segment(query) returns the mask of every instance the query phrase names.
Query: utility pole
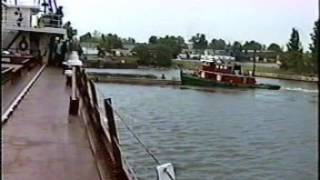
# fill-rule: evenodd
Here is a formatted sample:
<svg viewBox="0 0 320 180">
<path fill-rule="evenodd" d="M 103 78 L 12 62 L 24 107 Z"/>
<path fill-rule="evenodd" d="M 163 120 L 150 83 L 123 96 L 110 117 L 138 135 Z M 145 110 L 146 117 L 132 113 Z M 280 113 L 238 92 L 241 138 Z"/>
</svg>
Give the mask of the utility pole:
<svg viewBox="0 0 320 180">
<path fill-rule="evenodd" d="M 253 57 L 253 67 L 252 76 L 255 76 L 256 62 L 256 48 L 254 48 Z"/>
</svg>

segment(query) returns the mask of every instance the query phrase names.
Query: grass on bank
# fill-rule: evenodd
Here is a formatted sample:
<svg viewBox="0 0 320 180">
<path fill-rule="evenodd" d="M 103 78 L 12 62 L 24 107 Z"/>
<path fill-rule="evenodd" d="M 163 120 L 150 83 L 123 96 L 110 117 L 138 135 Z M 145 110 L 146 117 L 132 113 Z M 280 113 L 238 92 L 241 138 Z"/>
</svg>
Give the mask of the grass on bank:
<svg viewBox="0 0 320 180">
<path fill-rule="evenodd" d="M 298 73 L 291 70 L 284 70 L 279 68 L 273 67 L 256 66 L 256 72 L 261 73 L 268 73 L 277 74 L 290 75 L 294 75 L 311 76 L 315 76 L 315 75 L 310 73 L 306 73 L 298 74 Z M 242 66 L 243 70 L 243 71 L 252 70 L 253 67 L 251 66 Z"/>
<path fill-rule="evenodd" d="M 256 66 L 256 72 L 261 73 L 271 73 L 275 74 L 294 75 L 300 75 L 309 76 L 313 76 L 315 75 L 305 73 L 303 74 L 297 74 L 297 73 L 293 71 L 280 69 L 276 67 L 272 67 L 260 66 L 259 65 L 258 63 Z M 202 64 L 200 61 L 188 61 L 172 60 L 172 63 L 171 68 L 180 68 L 188 70 L 197 70 L 201 68 Z M 114 61 L 114 63 L 119 62 L 119 64 L 121 60 L 125 60 L 126 64 L 137 64 L 138 62 L 138 57 L 132 56 L 128 57 L 112 57 L 112 58 Z M 254 65 L 247 64 L 246 65 L 242 65 L 243 72 L 247 71 L 252 70 L 253 66 Z M 95 66 L 99 67 L 99 63 L 98 60 L 96 61 L 91 61 L 90 64 L 91 66 Z"/>
<path fill-rule="evenodd" d="M 291 70 L 286 70 L 280 69 L 276 67 L 272 67 L 260 66 L 259 65 L 258 63 L 256 66 L 256 72 L 261 73 L 271 73 L 275 74 L 292 75 L 296 75 L 311 76 L 315 76 L 315 75 L 308 73 L 298 74 L 295 72 Z M 201 62 L 189 61 L 183 61 L 173 60 L 173 67 L 180 67 L 184 69 L 195 70 L 199 70 L 197 69 L 201 68 Z M 243 72 L 249 71 L 253 69 L 253 65 L 249 65 L 242 65 L 242 68 Z"/>
</svg>

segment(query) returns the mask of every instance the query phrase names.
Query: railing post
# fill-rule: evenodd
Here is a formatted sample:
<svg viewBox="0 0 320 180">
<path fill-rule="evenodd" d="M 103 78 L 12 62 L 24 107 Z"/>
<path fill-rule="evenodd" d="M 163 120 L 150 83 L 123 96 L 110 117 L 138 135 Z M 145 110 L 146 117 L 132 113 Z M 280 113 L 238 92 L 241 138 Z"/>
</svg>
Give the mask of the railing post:
<svg viewBox="0 0 320 180">
<path fill-rule="evenodd" d="M 114 159 L 115 162 L 114 163 L 115 167 L 114 172 L 117 178 L 118 179 L 122 179 L 123 175 L 123 169 L 120 149 L 119 149 L 118 145 L 117 145 L 119 141 L 117 133 L 116 126 L 114 118 L 113 109 L 111 103 L 111 98 L 106 98 L 108 99 L 104 99 L 105 111 L 108 122 L 109 132 L 111 138 L 112 148 L 112 152 Z"/>
<path fill-rule="evenodd" d="M 70 97 L 69 112 L 70 115 L 78 115 L 79 103 L 79 99 L 80 98 L 76 97 L 77 86 L 76 79 L 76 68 L 82 66 L 82 62 L 79 59 L 78 53 L 76 51 L 72 51 L 72 53 L 69 58 L 70 58 L 68 61 L 68 65 L 72 66 L 72 96 Z"/>
<path fill-rule="evenodd" d="M 118 137 L 114 118 L 113 109 L 111 104 L 112 104 L 111 98 L 106 98 L 108 99 L 104 99 L 104 103 L 105 107 L 106 115 L 108 122 L 109 131 L 110 135 L 111 136 L 115 137 L 118 142 Z M 112 139 L 113 141 L 113 138 Z"/>
<path fill-rule="evenodd" d="M 92 99 L 94 104 L 98 104 L 97 95 L 96 91 L 95 86 L 92 80 L 89 80 L 90 88 L 92 94 L 92 98 L 94 99 Z"/>
</svg>

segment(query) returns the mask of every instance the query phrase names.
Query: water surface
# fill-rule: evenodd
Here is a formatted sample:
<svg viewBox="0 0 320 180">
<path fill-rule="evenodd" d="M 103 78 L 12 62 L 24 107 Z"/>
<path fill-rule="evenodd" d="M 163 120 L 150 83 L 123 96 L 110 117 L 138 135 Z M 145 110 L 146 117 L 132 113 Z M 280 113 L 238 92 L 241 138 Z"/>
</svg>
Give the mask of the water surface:
<svg viewBox="0 0 320 180">
<path fill-rule="evenodd" d="M 220 89 L 214 89 L 214 92 L 206 92 L 187 89 L 183 90 L 173 87 L 143 86 L 112 84 L 97 84 L 97 88 L 103 98 L 111 97 L 115 108 L 124 118 L 126 122 L 140 137 L 162 163 L 171 162 L 174 166 L 176 174 L 178 180 L 246 179 L 288 179 L 292 180 L 317 179 L 318 106 L 318 91 L 315 84 L 291 81 L 264 79 L 258 81 L 280 84 L 283 88 L 278 91 L 258 89 L 254 90 Z M 123 152 L 140 179 L 150 180 L 156 178 L 155 168 L 156 164 L 124 127 L 119 119 L 117 123 Z"/>
</svg>

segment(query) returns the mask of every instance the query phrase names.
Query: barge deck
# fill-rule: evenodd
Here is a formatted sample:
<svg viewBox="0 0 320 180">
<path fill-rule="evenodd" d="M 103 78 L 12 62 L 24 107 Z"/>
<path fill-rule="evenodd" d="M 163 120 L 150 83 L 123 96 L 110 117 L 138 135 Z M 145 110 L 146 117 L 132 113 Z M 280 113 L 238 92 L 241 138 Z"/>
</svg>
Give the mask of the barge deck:
<svg viewBox="0 0 320 180">
<path fill-rule="evenodd" d="M 100 179 L 99 173 L 96 165 L 96 161 L 92 153 L 86 132 L 84 123 L 79 116 L 74 117 L 68 115 L 68 110 L 70 91 L 65 85 L 65 78 L 60 69 L 54 68 L 45 68 L 39 78 L 21 102 L 6 124 L 2 125 L 2 177 L 9 180 L 12 179 L 44 179 L 49 180 L 62 179 L 75 180 Z"/>
</svg>

